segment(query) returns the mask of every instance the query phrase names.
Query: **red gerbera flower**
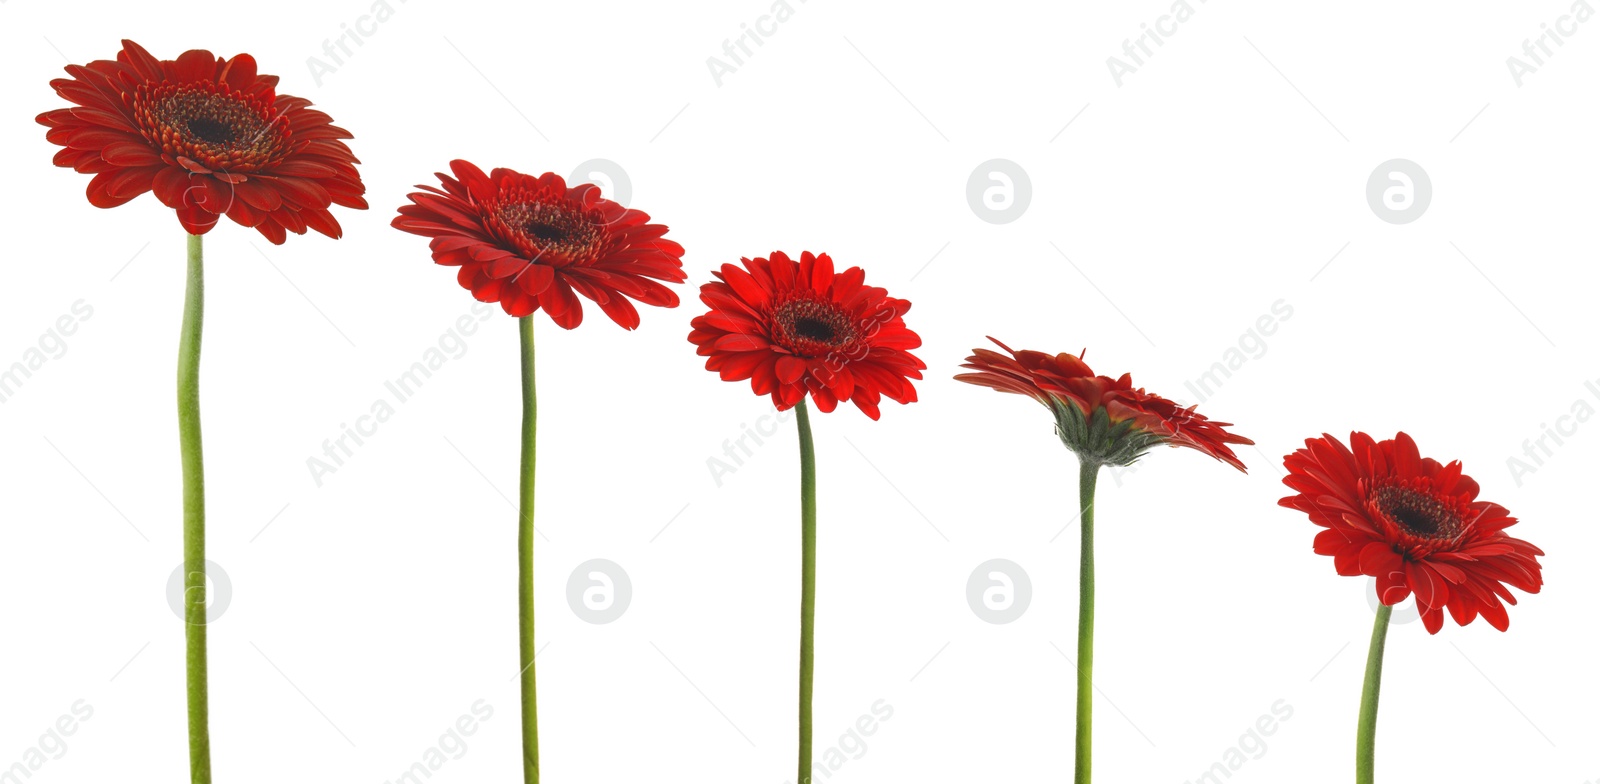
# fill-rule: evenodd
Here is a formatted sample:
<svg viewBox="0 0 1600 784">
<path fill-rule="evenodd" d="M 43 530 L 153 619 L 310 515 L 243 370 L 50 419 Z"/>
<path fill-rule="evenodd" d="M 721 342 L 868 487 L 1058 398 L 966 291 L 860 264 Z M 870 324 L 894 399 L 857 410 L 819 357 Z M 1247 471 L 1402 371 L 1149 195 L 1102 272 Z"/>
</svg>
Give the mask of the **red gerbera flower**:
<svg viewBox="0 0 1600 784">
<path fill-rule="evenodd" d="M 1282 506 L 1307 513 L 1313 523 L 1324 528 L 1314 539 L 1314 552 L 1333 557 L 1337 573 L 1348 576 L 1367 575 L 1377 578 L 1378 597 L 1386 605 L 1395 605 L 1414 593 L 1422 620 L 1431 634 L 1441 630 L 1445 608 L 1462 627 L 1481 615 L 1495 628 L 1505 632 L 1509 621 L 1504 603 L 1517 604 L 1507 585 L 1538 594 L 1542 584 L 1539 547 L 1504 534 L 1504 530 L 1517 522 L 1502 505 L 1476 500 L 1480 486 L 1463 472 L 1459 460 L 1445 465 L 1421 456 L 1412 438 L 1402 431 L 1394 439 L 1377 442 L 1365 433 L 1352 432 L 1349 448 L 1332 435 L 1306 440 L 1306 446 L 1285 457 L 1285 484 L 1300 494 L 1279 500 Z"/>
<path fill-rule="evenodd" d="M 1015 351 L 991 337 L 1009 356 L 978 347 L 962 366 L 978 372 L 955 375 L 957 380 L 1005 392 L 1030 396 L 1055 412 L 1058 433 L 1067 447 L 1084 459 L 1103 464 L 1129 466 L 1152 447 L 1161 444 L 1195 449 L 1244 471 L 1244 465 L 1227 445 L 1255 443 L 1225 430 L 1231 423 L 1212 421 L 1188 408 L 1132 385 L 1128 373 L 1116 379 L 1094 374 L 1079 356 L 1064 353 L 1053 355 L 1031 350 Z"/>
<path fill-rule="evenodd" d="M 922 344 L 919 336 L 907 328 L 902 318 L 912 303 L 887 296 L 885 289 L 864 286 L 864 270 L 855 266 L 836 274 L 830 256 L 803 252 L 798 263 L 780 251 L 769 258 L 741 259 L 744 269 L 728 263 L 712 274 L 720 280 L 702 285 L 700 298 L 712 310 L 693 320 L 689 341 L 697 346 L 697 354 L 707 357 L 706 367 L 728 382 L 749 379 L 755 394 L 770 395 L 778 410 L 788 410 L 809 395 L 822 412 L 832 412 L 840 401 L 851 401 L 870 418 L 877 421 L 882 396 L 906 405 L 918 399 L 911 379 L 919 379 L 926 364 L 908 352 Z"/>
<path fill-rule="evenodd" d="M 500 302 L 506 313 L 520 318 L 542 308 L 560 326 L 571 330 L 582 322 L 582 307 L 575 292 L 595 302 L 615 322 L 630 331 L 640 325 L 639 315 L 628 298 L 669 309 L 680 304 L 676 294 L 657 280 L 678 283 L 687 279 L 679 261 L 685 249 L 664 237 L 668 227 L 649 223 L 649 215 L 602 198 L 599 187 L 588 183 L 569 188 L 561 177 L 550 172 L 537 177 L 498 167 L 488 175 L 469 162 L 457 160 L 449 164 L 456 178 L 436 173 L 444 189 L 418 185 L 425 192 L 411 193 L 391 225 L 403 231 L 433 238 L 429 245 L 436 263 L 460 267 L 458 282 L 482 302 Z"/>
<path fill-rule="evenodd" d="M 243 226 L 255 228 L 273 244 L 283 244 L 287 231 L 303 235 L 308 227 L 336 239 L 343 231 L 328 209 L 333 204 L 365 210 L 364 187 L 354 166 L 358 162 L 342 140 L 352 136 L 304 99 L 273 92 L 279 77 L 258 74 L 255 58 L 243 53 L 225 61 L 204 50 L 189 50 L 174 60 L 158 60 L 137 44 L 125 39 L 117 58 L 64 68 L 74 78 L 51 81 L 56 93 L 77 106 L 39 114 L 36 121 L 50 128 L 46 139 L 65 148 L 54 156 L 56 165 L 95 175 L 86 189 L 90 204 L 103 208 L 117 207 L 150 190 L 175 212 L 184 229 L 195 236 L 207 233 L 224 215 Z"/>
</svg>

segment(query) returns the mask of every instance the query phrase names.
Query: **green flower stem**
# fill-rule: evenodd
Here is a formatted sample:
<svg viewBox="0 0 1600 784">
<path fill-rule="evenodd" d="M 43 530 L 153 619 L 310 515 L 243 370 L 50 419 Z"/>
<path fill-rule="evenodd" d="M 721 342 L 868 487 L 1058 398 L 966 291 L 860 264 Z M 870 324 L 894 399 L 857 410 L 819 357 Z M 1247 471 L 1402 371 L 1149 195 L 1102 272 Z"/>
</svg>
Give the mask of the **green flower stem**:
<svg viewBox="0 0 1600 784">
<path fill-rule="evenodd" d="M 1380 604 L 1371 638 L 1359 712 L 1356 763 L 1356 784 L 1374 784 L 1375 740 L 1382 666 L 1392 606 Z"/>
<path fill-rule="evenodd" d="M 1089 784 L 1091 778 L 1092 734 L 1094 591 L 1094 561 L 1093 538 L 1094 499 L 1099 463 L 1080 460 L 1079 486 L 1081 515 L 1080 592 L 1078 634 L 1077 690 L 1076 695 L 1075 784 Z"/>
<path fill-rule="evenodd" d="M 187 713 L 191 777 L 192 784 L 211 784 L 208 716 L 204 478 L 199 400 L 199 375 L 204 296 L 202 236 L 190 234 L 187 238 L 187 281 L 178 362 L 177 385 L 178 418 L 183 492 L 183 547 L 185 570 L 184 602 L 185 610 Z"/>
<path fill-rule="evenodd" d="M 537 784 L 539 780 L 539 765 L 536 700 L 534 602 L 533 582 L 534 566 L 534 505 L 536 446 L 536 407 L 533 320 L 532 314 L 519 318 L 523 407 L 518 548 L 519 564 L 518 580 L 520 660 L 523 666 L 520 676 L 524 784 Z"/>
<path fill-rule="evenodd" d="M 814 452 L 806 402 L 802 401 L 796 405 L 800 451 L 801 473 L 802 570 L 801 628 L 799 686 L 799 717 L 798 784 L 812 784 L 812 705 L 814 660 L 816 536 L 816 485 Z"/>
</svg>

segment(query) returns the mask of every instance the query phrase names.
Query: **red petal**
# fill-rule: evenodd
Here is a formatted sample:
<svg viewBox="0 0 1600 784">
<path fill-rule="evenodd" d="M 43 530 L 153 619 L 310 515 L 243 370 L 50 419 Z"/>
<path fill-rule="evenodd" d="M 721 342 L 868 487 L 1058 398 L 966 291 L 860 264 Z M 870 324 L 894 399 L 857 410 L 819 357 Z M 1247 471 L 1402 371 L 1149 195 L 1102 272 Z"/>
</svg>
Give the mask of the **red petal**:
<svg viewBox="0 0 1600 784">
<path fill-rule="evenodd" d="M 179 82 L 210 81 L 216 77 L 217 59 L 211 52 L 203 50 L 189 50 L 180 55 L 172 66 L 175 80 Z"/>
<path fill-rule="evenodd" d="M 242 91 L 253 85 L 257 77 L 257 63 L 250 54 L 240 54 L 229 60 L 216 80 L 224 83 L 235 89 Z"/>
<path fill-rule="evenodd" d="M 803 376 L 806 368 L 806 361 L 793 356 L 786 355 L 778 357 L 775 369 L 776 375 L 783 384 L 793 384 Z"/>
</svg>

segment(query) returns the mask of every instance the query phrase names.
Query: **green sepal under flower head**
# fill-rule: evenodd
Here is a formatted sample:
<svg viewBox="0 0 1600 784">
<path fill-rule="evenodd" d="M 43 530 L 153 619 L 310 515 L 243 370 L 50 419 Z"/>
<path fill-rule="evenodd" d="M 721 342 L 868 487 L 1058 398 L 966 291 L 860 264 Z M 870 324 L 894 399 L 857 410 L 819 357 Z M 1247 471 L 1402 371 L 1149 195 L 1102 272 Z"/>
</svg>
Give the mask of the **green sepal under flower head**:
<svg viewBox="0 0 1600 784">
<path fill-rule="evenodd" d="M 1154 447 L 1166 443 L 1167 439 L 1140 427 L 1131 419 L 1113 423 L 1105 407 L 1100 407 L 1086 417 L 1081 408 L 1069 401 L 1055 399 L 1052 404 L 1056 422 L 1056 432 L 1064 445 L 1075 453 L 1081 461 L 1098 465 L 1130 466 Z"/>
</svg>

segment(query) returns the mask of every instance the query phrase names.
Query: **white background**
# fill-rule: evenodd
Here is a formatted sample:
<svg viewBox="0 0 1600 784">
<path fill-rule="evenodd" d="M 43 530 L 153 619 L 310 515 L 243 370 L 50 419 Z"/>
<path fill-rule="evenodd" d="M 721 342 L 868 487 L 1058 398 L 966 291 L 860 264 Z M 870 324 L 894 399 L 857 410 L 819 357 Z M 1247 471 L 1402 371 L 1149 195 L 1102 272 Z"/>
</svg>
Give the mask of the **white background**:
<svg viewBox="0 0 1600 784">
<path fill-rule="evenodd" d="M 792 0 L 794 13 L 718 86 L 706 62 L 771 8 L 767 0 L 668 5 L 403 1 L 319 85 L 305 62 L 371 11 L 370 1 L 91 5 L 10 0 L 0 6 L 5 277 L 0 286 L 0 366 L 20 360 L 81 299 L 94 313 L 1 409 L 0 766 L 11 766 L 79 698 L 95 712 L 30 782 L 181 781 L 186 771 L 182 631 L 163 590 L 182 553 L 174 373 L 183 284 L 183 230 L 152 195 L 104 212 L 83 198 L 89 177 L 54 167 L 36 113 L 66 105 L 46 86 L 65 63 L 111 57 L 127 36 L 167 59 L 190 47 L 248 53 L 352 132 L 372 210 L 336 210 L 345 238 L 293 237 L 280 248 L 229 222 L 206 237 L 208 287 L 202 382 L 211 557 L 232 578 L 232 604 L 211 629 L 212 740 L 218 782 L 386 782 L 408 769 L 480 698 L 495 713 L 430 783 L 517 780 L 515 565 L 518 401 L 516 323 L 498 312 L 320 488 L 306 466 L 473 305 L 420 239 L 388 227 L 407 190 L 458 157 L 539 174 L 603 157 L 625 168 L 641 207 L 688 249 L 679 310 L 646 309 L 639 331 L 620 331 L 591 305 L 577 332 L 539 320 L 538 668 L 546 782 L 783 782 L 793 778 L 799 544 L 793 419 L 718 487 L 706 463 L 771 406 L 705 370 L 685 338 L 710 268 L 773 249 L 826 251 L 914 305 L 907 322 L 924 337 L 921 400 L 870 421 L 849 406 L 814 418 L 821 481 L 816 737 L 822 751 L 881 699 L 894 713 L 826 782 L 1065 781 L 1070 775 L 1077 550 L 1075 465 L 1038 405 L 949 380 L 987 333 L 1020 347 L 1078 352 L 1100 370 L 1177 399 L 1282 299 L 1294 312 L 1200 408 L 1257 441 L 1244 476 L 1195 452 L 1158 450 L 1133 473 L 1100 478 L 1096 769 L 1101 781 L 1191 782 L 1282 699 L 1294 712 L 1228 782 L 1349 782 L 1358 693 L 1371 617 L 1364 580 L 1337 577 L 1304 516 L 1279 507 L 1282 456 L 1318 432 L 1412 433 L 1428 456 L 1459 460 L 1548 555 L 1546 591 L 1512 609 L 1511 631 L 1398 624 L 1391 633 L 1379 733 L 1378 769 L 1387 781 L 1579 783 L 1599 777 L 1592 490 L 1600 423 L 1582 423 L 1535 471 L 1514 478 L 1506 463 L 1589 393 L 1596 367 L 1594 210 L 1600 22 L 1586 22 L 1518 87 L 1505 61 L 1569 10 L 1569 2 L 1305 5 L 1209 0 L 1118 87 L 1105 63 L 1170 3 L 945 5 Z M 622 564 L 634 585 L 631 607 L 614 624 L 585 624 L 565 603 L 568 575 L 593 557 Z M 993 557 L 1014 560 L 1032 576 L 1033 603 L 1014 624 L 979 620 L 963 595 L 974 566 Z M 1433 202 L 1413 224 L 1380 222 L 1364 196 L 1369 173 L 1392 157 L 1414 160 L 1431 175 Z M 965 198 L 968 175 L 989 158 L 1014 160 L 1030 174 L 1033 199 L 1020 219 L 1000 226 L 979 220 Z"/>
</svg>

